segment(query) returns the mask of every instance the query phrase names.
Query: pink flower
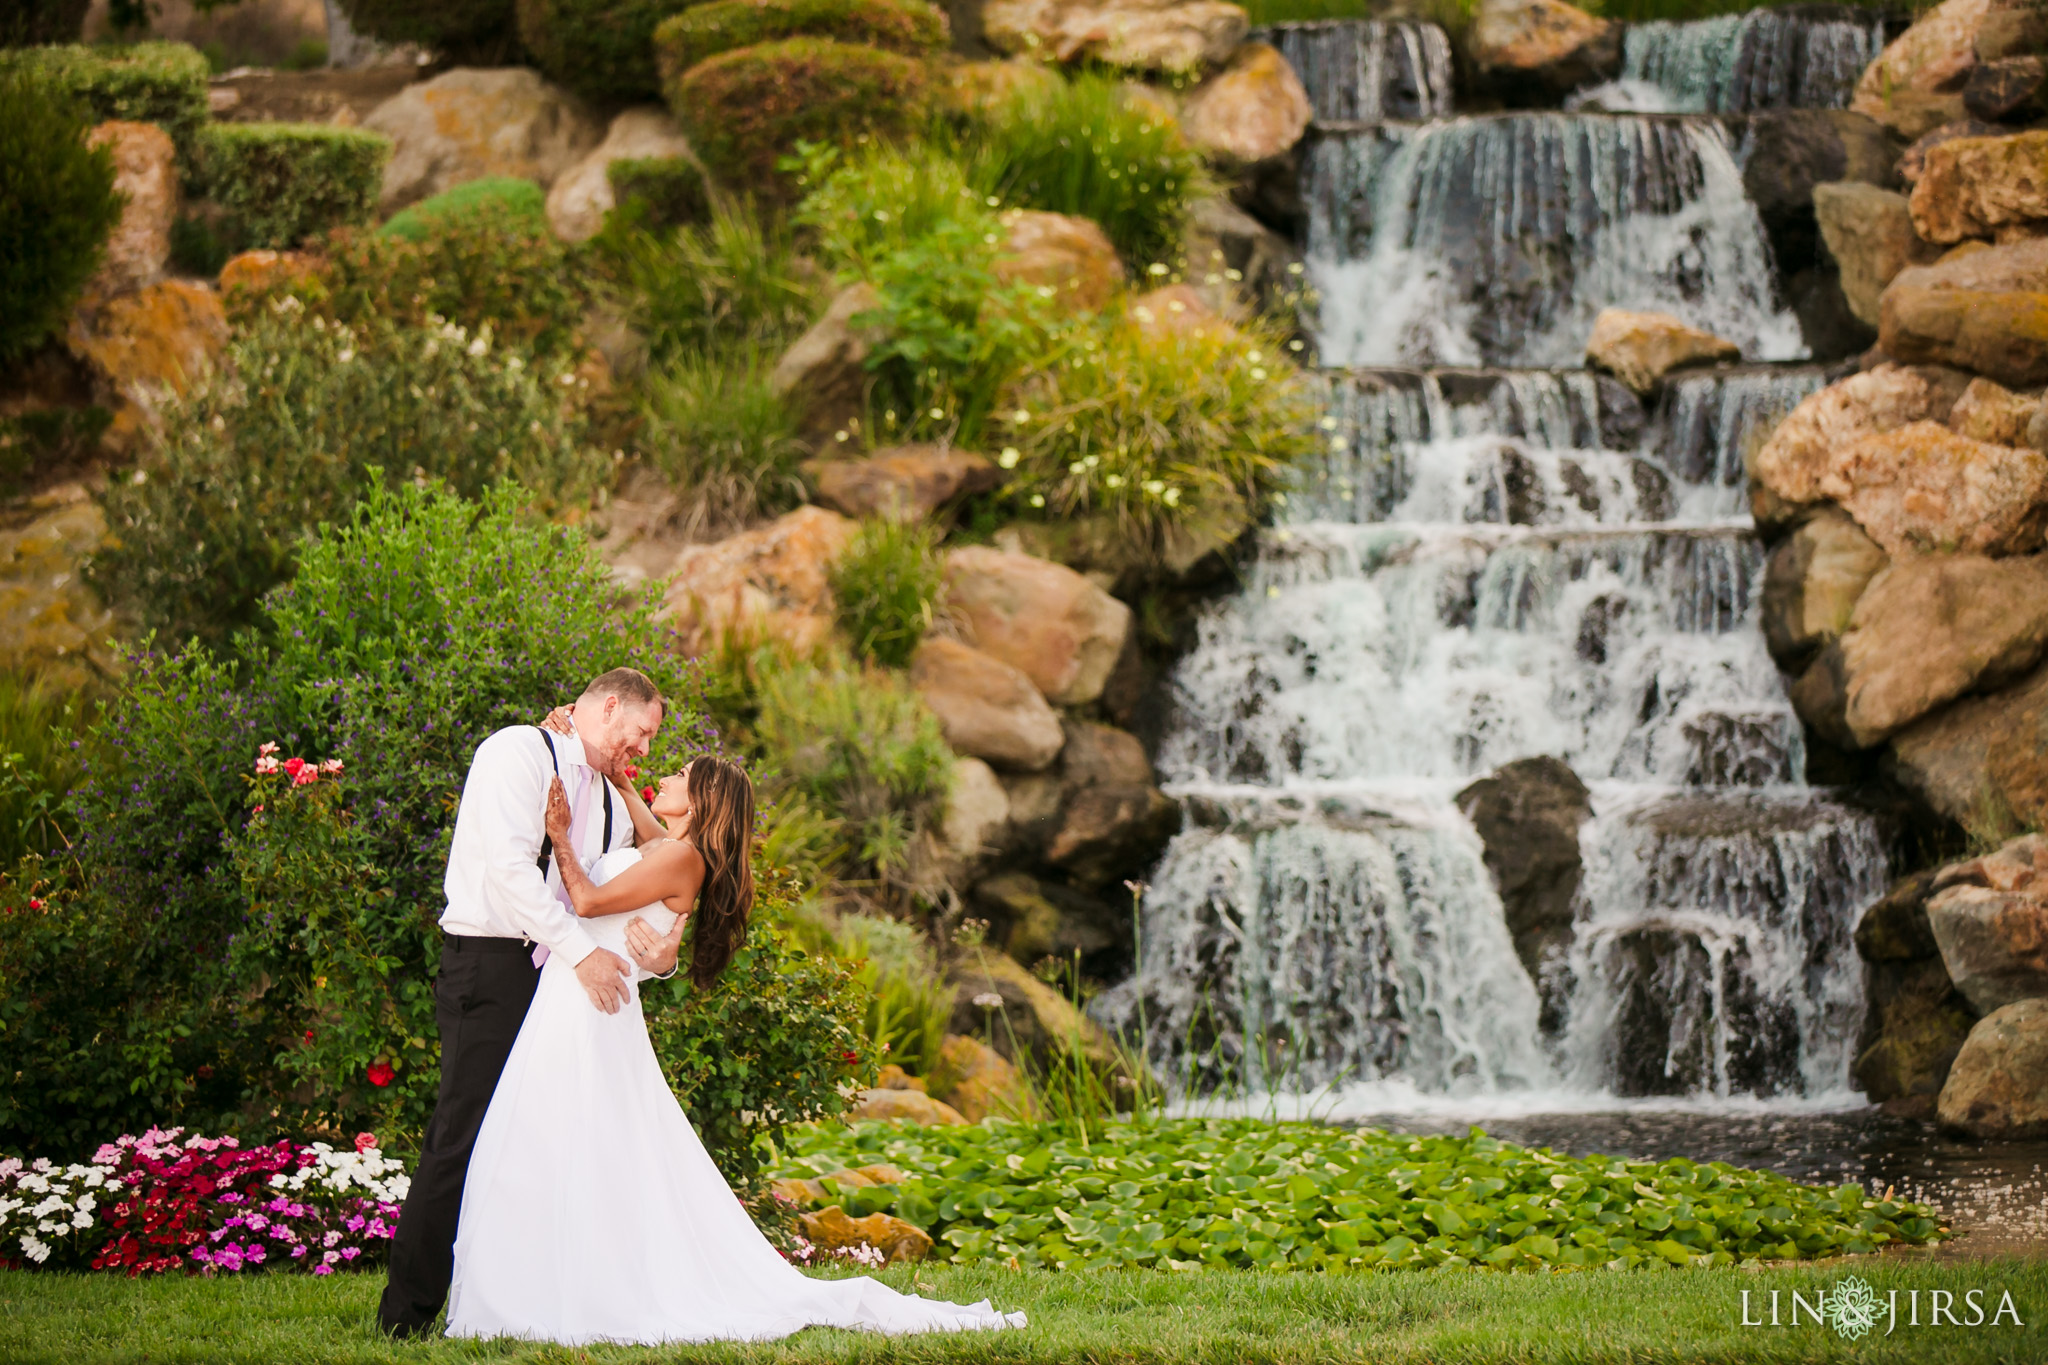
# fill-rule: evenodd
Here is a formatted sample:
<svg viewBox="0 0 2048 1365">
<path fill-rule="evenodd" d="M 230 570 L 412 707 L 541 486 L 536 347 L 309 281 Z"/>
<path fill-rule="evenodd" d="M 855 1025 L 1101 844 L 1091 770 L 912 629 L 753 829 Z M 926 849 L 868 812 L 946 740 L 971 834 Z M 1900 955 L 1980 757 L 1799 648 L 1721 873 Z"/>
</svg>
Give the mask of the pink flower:
<svg viewBox="0 0 2048 1365">
<path fill-rule="evenodd" d="M 118 1164 L 121 1158 L 121 1149 L 114 1144 L 102 1144 L 95 1153 L 92 1160 L 95 1165 L 113 1165 Z"/>
<path fill-rule="evenodd" d="M 332 1265 L 322 1264 L 314 1267 L 312 1273 L 316 1275 L 328 1275 L 333 1273 Z"/>
<path fill-rule="evenodd" d="M 279 762 L 275 756 L 279 747 L 275 742 L 267 742 L 259 747 L 258 755 L 255 761 L 255 771 L 259 774 L 275 773 L 279 767 Z"/>
<path fill-rule="evenodd" d="M 345 768 L 341 759 L 329 759 L 319 764 L 319 771 L 324 774 L 340 775 Z"/>
<path fill-rule="evenodd" d="M 360 1154 L 377 1148 L 378 1140 L 374 1133 L 364 1132 L 356 1135 L 354 1142 L 355 1149 Z"/>
<path fill-rule="evenodd" d="M 293 774 L 292 784 L 294 787 L 312 784 L 318 780 L 318 773 L 316 769 L 310 766 L 304 766 L 297 773 Z"/>
</svg>

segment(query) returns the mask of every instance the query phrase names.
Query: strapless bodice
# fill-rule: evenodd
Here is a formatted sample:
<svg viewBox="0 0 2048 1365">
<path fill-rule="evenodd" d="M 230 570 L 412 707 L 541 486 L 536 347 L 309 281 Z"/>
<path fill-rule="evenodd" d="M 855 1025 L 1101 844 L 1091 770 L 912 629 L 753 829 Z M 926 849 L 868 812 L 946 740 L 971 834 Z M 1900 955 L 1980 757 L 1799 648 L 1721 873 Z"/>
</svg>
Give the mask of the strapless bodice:
<svg viewBox="0 0 2048 1365">
<path fill-rule="evenodd" d="M 639 909 L 583 920 L 583 924 L 598 946 L 609 950 L 631 961 L 626 942 L 626 926 L 636 916 L 645 920 L 650 928 L 664 935 L 672 930 L 679 916 L 660 900 Z M 600 857 L 590 870 L 591 881 L 603 885 L 640 861 L 643 851 L 635 846 L 612 851 Z M 636 968 L 635 981 L 650 980 L 650 974 Z"/>
</svg>

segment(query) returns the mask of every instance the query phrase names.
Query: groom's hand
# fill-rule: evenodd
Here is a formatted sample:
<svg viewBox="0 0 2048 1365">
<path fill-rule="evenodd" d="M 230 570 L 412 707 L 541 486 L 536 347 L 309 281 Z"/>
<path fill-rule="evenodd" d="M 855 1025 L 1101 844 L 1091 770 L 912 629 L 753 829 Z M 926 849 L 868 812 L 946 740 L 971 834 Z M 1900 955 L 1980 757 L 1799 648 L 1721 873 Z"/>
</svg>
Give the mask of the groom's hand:
<svg viewBox="0 0 2048 1365">
<path fill-rule="evenodd" d="M 576 975 L 594 1005 L 605 1014 L 616 1014 L 628 1001 L 626 979 L 630 977 L 632 969 L 624 960 L 608 950 L 598 948 L 585 957 L 575 968 Z"/>
<path fill-rule="evenodd" d="M 642 919 L 636 916 L 626 927 L 627 946 L 635 962 L 644 970 L 655 976 L 664 976 L 675 968 L 687 916 L 679 917 L 671 933 L 666 936 L 659 935 Z"/>
</svg>

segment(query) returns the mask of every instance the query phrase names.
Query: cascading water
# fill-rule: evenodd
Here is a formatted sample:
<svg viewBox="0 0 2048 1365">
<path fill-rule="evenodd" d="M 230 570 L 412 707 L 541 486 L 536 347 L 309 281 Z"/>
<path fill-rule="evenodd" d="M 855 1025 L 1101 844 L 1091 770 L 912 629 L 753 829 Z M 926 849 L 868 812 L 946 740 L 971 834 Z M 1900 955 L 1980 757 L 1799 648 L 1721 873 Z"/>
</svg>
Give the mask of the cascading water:
<svg viewBox="0 0 2048 1365">
<path fill-rule="evenodd" d="M 1764 10 L 1688 22 L 1652 22 L 1632 25 L 1624 32 L 1621 91 L 1605 86 L 1580 98 L 1610 109 L 1625 106 L 1641 111 L 1738 113 L 1777 108 L 1838 108 L 1846 106 L 1859 77 L 1885 45 L 1885 19 L 1881 13 L 1856 7 L 1816 5 Z"/>
<path fill-rule="evenodd" d="M 1251 37 L 1273 44 L 1297 71 L 1310 95 L 1314 118 L 1319 122 L 1376 123 L 1391 119 L 1431 119 L 1450 113 L 1452 93 L 1452 55 L 1448 38 L 1438 25 L 1412 21 L 1334 20 L 1283 24 L 1256 31 Z"/>
<path fill-rule="evenodd" d="M 1136 974 L 1096 1002 L 1105 1023 L 1144 1035 L 1155 1065 L 1194 1093 L 1235 1084 L 1305 1091 L 1336 1082 L 1354 1111 L 1448 1095 L 1482 1103 L 1605 1104 L 1630 1095 L 1825 1103 L 1844 1097 L 1862 996 L 1852 919 L 1882 887 L 1886 852 L 1872 818 L 1804 785 L 1803 735 L 1757 628 L 1763 557 L 1745 513 L 1743 459 L 1776 420 L 1827 380 L 1820 366 L 1746 365 L 1674 376 L 1650 409 L 1613 379 L 1580 370 L 1496 368 L 1575 363 L 1600 306 L 1664 309 L 1737 341 L 1753 361 L 1797 358 L 1798 329 L 1774 298 L 1769 250 L 1718 127 L 1705 119 L 1529 114 L 1321 130 L 1304 161 L 1311 267 L 1322 305 L 1326 449 L 1287 497 L 1235 596 L 1210 606 L 1171 681 L 1172 714 L 1157 763 L 1190 818 L 1149 881 Z M 1522 958 L 1458 792 L 1505 763 L 1542 754 L 1565 760 L 1591 791 L 1569 937 Z M 1290 54 L 1321 111 L 1360 66 L 1331 57 L 1332 26 L 1293 26 Z"/>
</svg>

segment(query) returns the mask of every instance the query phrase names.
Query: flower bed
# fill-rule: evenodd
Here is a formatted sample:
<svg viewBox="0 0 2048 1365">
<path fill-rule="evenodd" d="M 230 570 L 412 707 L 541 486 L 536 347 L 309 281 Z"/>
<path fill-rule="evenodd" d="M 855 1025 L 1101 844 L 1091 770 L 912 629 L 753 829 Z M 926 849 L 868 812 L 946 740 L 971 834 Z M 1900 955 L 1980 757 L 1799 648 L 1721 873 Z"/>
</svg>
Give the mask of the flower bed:
<svg viewBox="0 0 2048 1365">
<path fill-rule="evenodd" d="M 127 1135 L 100 1147 L 90 1162 L 59 1167 L 47 1159 L 0 1159 L 0 1265 L 124 1271 L 131 1276 L 181 1271 L 210 1274 L 277 1268 L 305 1270 L 317 1275 L 369 1263 L 386 1252 L 410 1180 L 399 1161 L 381 1153 L 372 1134 L 361 1134 L 352 1150 L 287 1141 L 243 1148 L 235 1139 L 151 1128 L 139 1137 Z"/>
</svg>

